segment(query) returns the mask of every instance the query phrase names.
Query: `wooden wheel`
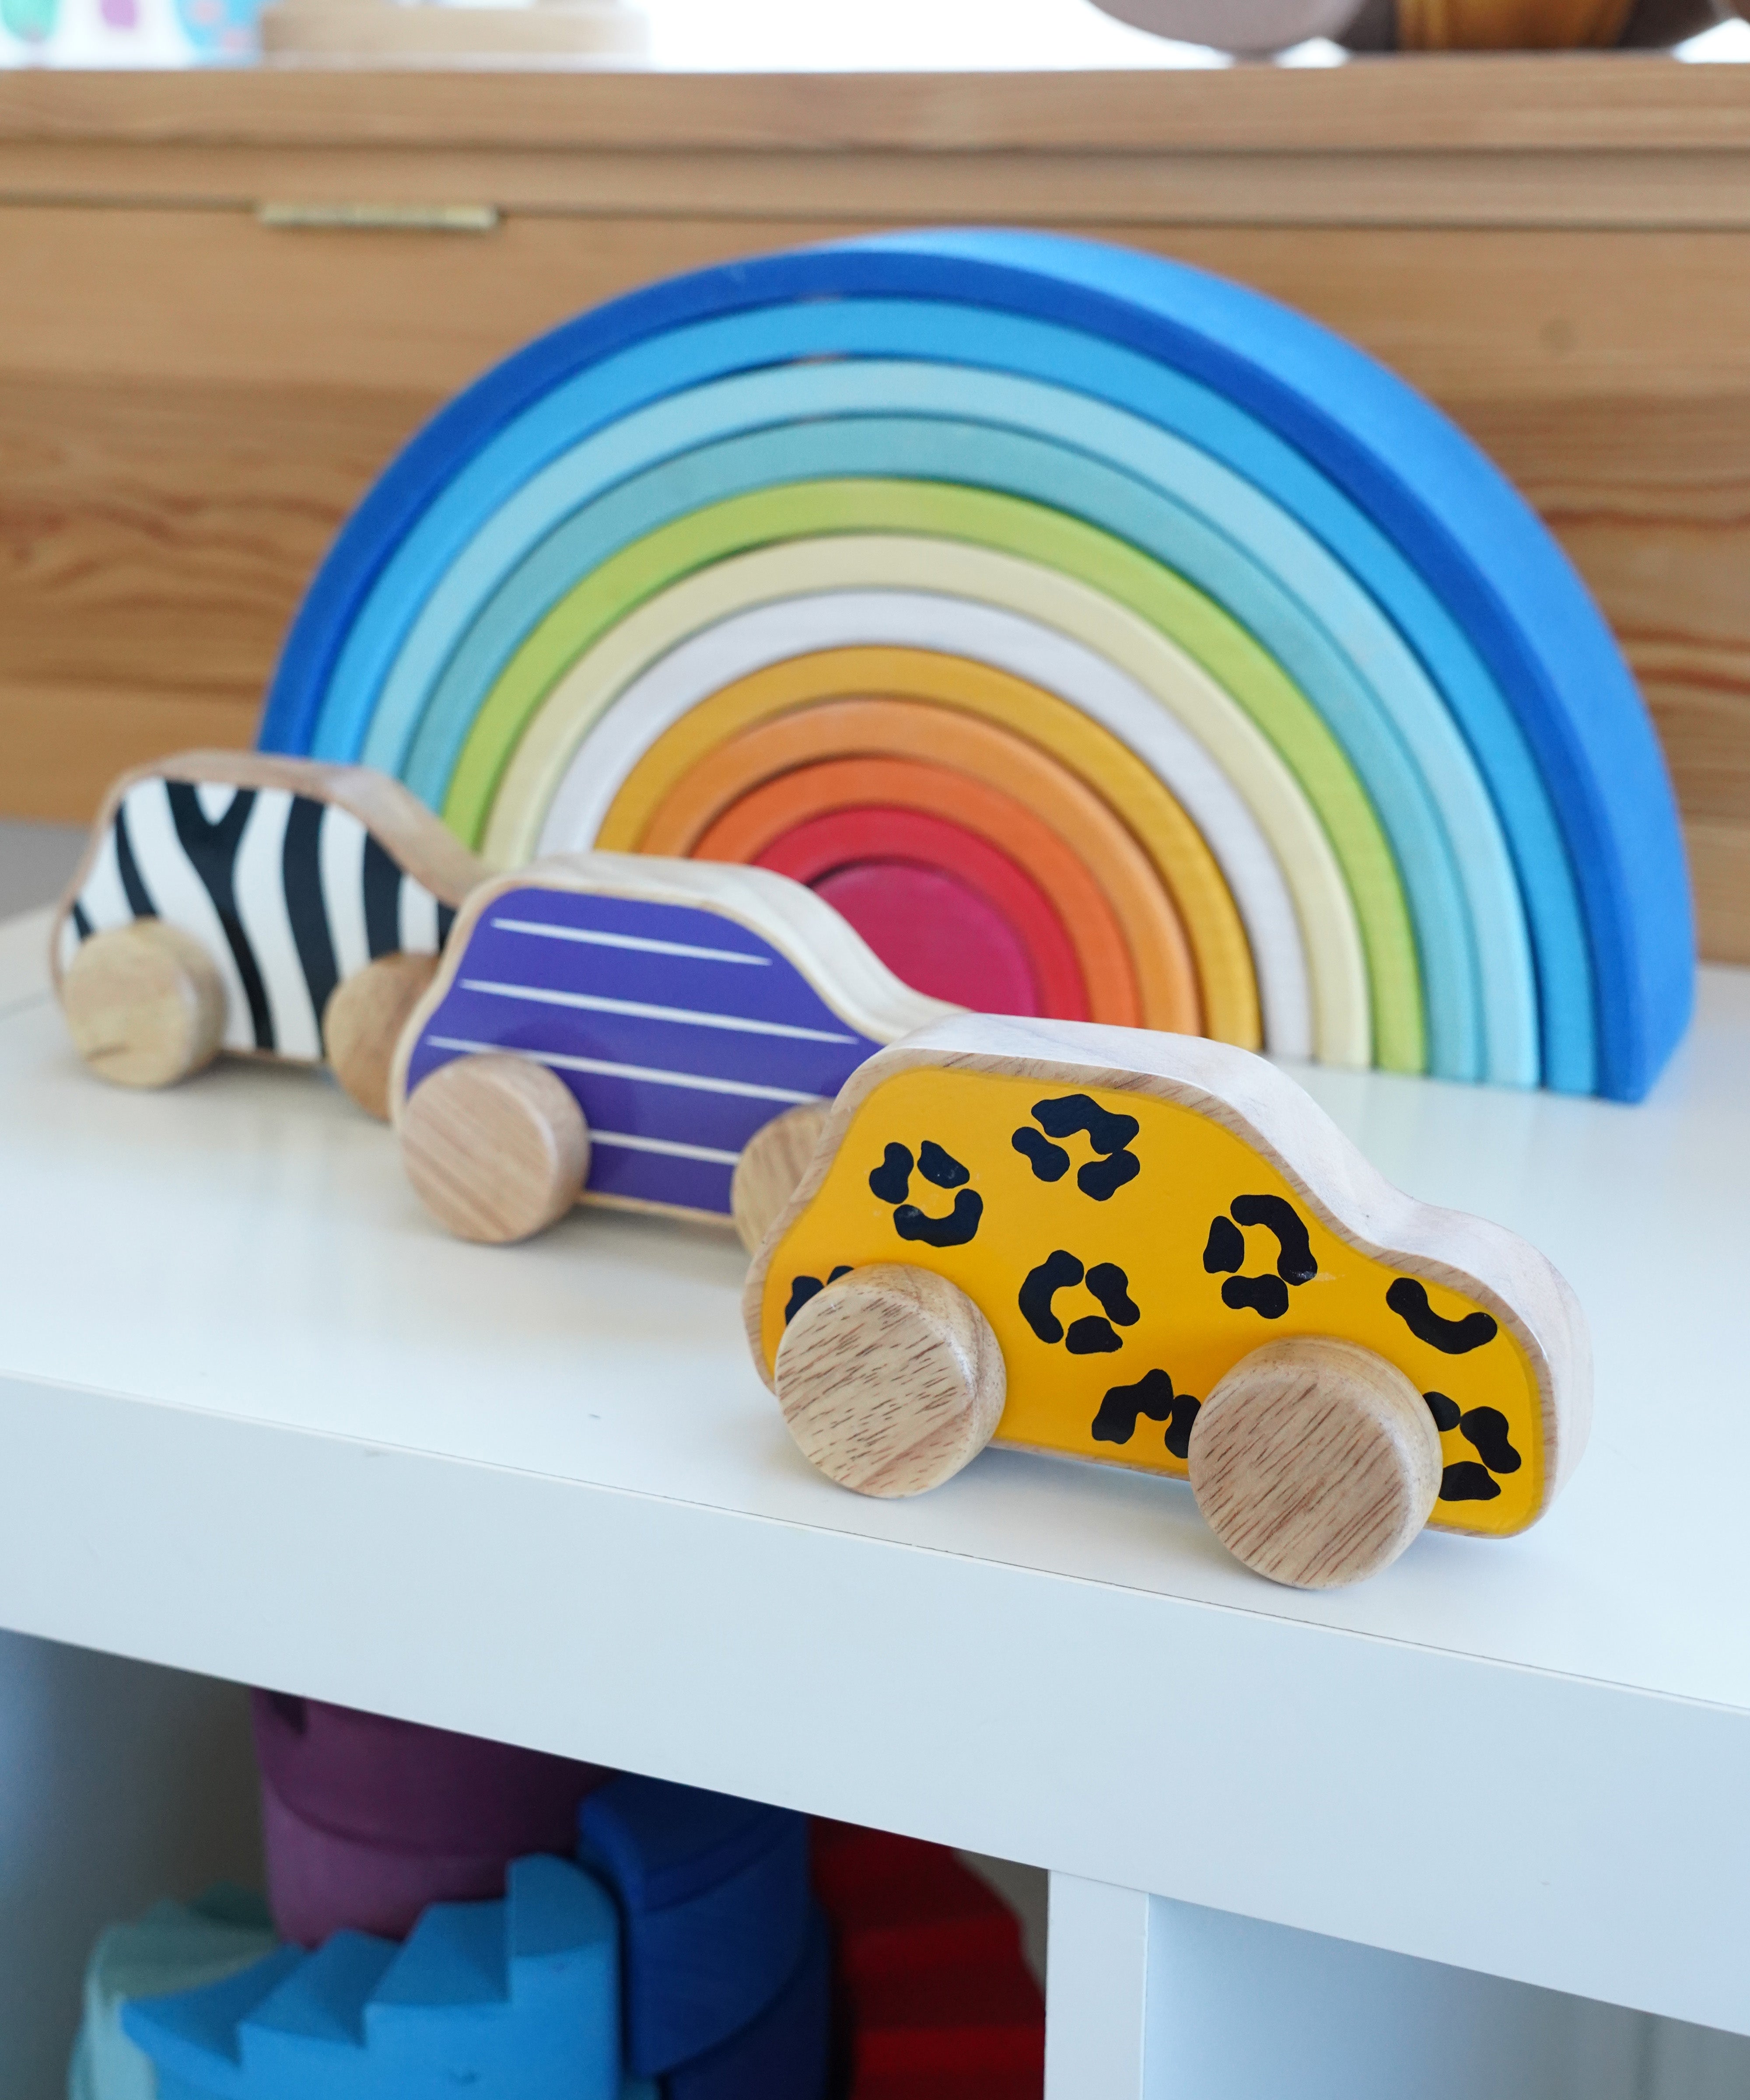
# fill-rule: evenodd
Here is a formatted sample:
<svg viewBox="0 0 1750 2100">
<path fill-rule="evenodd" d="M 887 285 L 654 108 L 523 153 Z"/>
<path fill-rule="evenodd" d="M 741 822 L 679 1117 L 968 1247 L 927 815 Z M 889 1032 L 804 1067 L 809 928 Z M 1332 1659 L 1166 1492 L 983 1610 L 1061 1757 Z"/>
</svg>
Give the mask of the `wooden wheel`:
<svg viewBox="0 0 1750 2100">
<path fill-rule="evenodd" d="M 791 1432 L 807 1458 L 832 1480 L 865 1494 L 889 1498 L 917 1493 L 952 1477 L 987 1445 L 1000 1419 L 1006 1395 L 1006 1371 L 999 1345 L 985 1315 L 962 1290 L 930 1271 L 884 1263 L 856 1270 L 821 1291 L 794 1315 L 778 1351 L 774 1373 L 778 1396 Z"/>
<path fill-rule="evenodd" d="M 408 1102 L 399 1127 L 403 1164 L 414 1189 L 435 1219 L 460 1238 L 503 1245 L 527 1238 L 556 1221 L 577 1201 L 588 1172 L 590 1148 L 586 1122 L 575 1097 L 549 1069 L 527 1059 L 496 1052 L 459 1058 L 434 1072 L 419 1085 Z"/>
<path fill-rule="evenodd" d="M 799 1104 L 766 1123 L 747 1141 L 736 1165 L 731 1184 L 731 1211 L 738 1234 L 749 1254 L 755 1252 L 794 1193 L 813 1154 L 831 1111 L 828 1105 L 822 1102 Z"/>
<path fill-rule="evenodd" d="M 226 1021 L 227 994 L 218 968 L 194 937 L 156 918 L 143 918 L 125 926 L 95 933 L 81 945 L 64 973 L 60 996 L 69 1033 L 80 1057 L 93 1072 L 114 1083 L 143 1089 L 174 1084 L 209 1063 L 221 1046 Z"/>
<path fill-rule="evenodd" d="M 323 1017 L 323 1039 L 327 1057 L 341 1087 L 358 1105 L 380 1121 L 390 1119 L 389 1075 L 395 1048 L 406 1020 L 432 982 L 439 960 L 435 955 L 402 952 L 378 957 L 338 985 L 328 999 Z"/>
<path fill-rule="evenodd" d="M 1395 1560 L 1425 1524 L 1435 1502 L 1443 1471 L 1438 1431 L 1422 1396 L 1403 1374 L 1371 1350 L 1330 1338 L 1299 1338 L 1272 1343 L 1250 1353 L 1217 1383 L 1199 1413 L 1188 1445 L 1189 1476 L 1198 1506 L 1218 1538 L 1241 1562 L 1274 1581 L 1303 1588 L 1331 1588 L 1360 1580 Z"/>
</svg>

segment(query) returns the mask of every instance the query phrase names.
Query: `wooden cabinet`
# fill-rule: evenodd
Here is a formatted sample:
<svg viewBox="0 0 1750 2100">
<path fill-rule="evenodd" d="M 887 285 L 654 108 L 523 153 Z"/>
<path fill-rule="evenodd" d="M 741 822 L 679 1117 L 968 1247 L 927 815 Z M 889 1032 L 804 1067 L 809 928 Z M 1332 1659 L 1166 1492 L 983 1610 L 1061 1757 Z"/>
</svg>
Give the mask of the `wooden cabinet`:
<svg viewBox="0 0 1750 2100">
<path fill-rule="evenodd" d="M 425 415 L 485 365 L 580 307 L 652 277 L 739 254 L 879 226 L 928 220 L 1036 223 L 1153 248 L 1246 280 L 1342 329 L 1427 390 L 1496 456 L 1560 535 L 1620 633 L 1658 718 L 1686 817 L 1708 954 L 1750 961 L 1750 69 L 1607 55 L 1374 61 L 1319 72 L 811 77 L 295 73 L 10 76 L 0 95 L 0 811 L 77 819 L 121 765 L 190 741 L 246 742 L 285 623 L 333 532 L 372 474 Z"/>
</svg>

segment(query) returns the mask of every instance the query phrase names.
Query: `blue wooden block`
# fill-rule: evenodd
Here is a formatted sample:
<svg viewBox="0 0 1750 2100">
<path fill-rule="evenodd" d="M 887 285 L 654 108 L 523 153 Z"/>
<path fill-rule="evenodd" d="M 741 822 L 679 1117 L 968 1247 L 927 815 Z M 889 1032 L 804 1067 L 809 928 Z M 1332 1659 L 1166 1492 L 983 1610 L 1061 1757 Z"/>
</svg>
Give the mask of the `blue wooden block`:
<svg viewBox="0 0 1750 2100">
<path fill-rule="evenodd" d="M 706 2053 L 747 2027 L 778 1997 L 801 1962 L 812 1917 L 805 1820 L 795 1813 L 654 1780 L 627 1775 L 590 1795 L 580 1807 L 579 1858 L 613 1889 L 620 1905 L 625 1943 L 625 2032 L 628 2067 L 641 2076 L 659 2076 Z"/>
<path fill-rule="evenodd" d="M 414 2100 L 464 2088 L 477 2100 L 615 2100 L 621 2094 L 617 1920 L 610 1899 L 589 1876 L 563 1860 L 537 1856 L 514 1864 L 503 1903 L 432 1905 L 403 1945 L 357 1933 L 338 1933 L 313 1954 L 284 1948 L 250 1969 L 201 1991 L 130 2004 L 123 2013 L 125 2030 L 158 2067 L 161 2100 L 184 2093 L 212 2100 Z"/>
<path fill-rule="evenodd" d="M 831 1992 L 830 1943 L 824 1919 L 817 1910 L 813 1915 L 802 1961 L 770 2006 L 748 2026 L 701 2056 L 675 2067 L 664 2081 L 665 2100 L 821 2100 L 830 2067 Z"/>
<path fill-rule="evenodd" d="M 308 1958 L 296 1947 L 282 1947 L 242 1971 L 199 1989 L 128 2004 L 122 2010 L 122 2028 L 157 2068 L 161 2093 L 187 2092 L 228 2100 L 247 2093 L 239 2045 L 239 2026 Z"/>
</svg>

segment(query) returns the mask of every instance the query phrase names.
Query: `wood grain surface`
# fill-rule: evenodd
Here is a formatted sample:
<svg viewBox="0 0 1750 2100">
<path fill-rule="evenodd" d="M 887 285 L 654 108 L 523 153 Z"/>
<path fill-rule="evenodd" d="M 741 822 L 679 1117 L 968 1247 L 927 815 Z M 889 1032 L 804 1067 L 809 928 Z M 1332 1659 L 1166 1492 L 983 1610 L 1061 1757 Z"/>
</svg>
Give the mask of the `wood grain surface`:
<svg viewBox="0 0 1750 2100">
<path fill-rule="evenodd" d="M 793 1438 L 811 1463 L 838 1483 L 866 1494 L 891 1498 L 923 1492 L 952 1477 L 987 1445 L 1003 1414 L 1007 1382 L 1002 1352 L 983 1312 L 951 1282 L 921 1268 L 891 1264 L 866 1266 L 821 1291 L 796 1314 L 779 1349 L 774 1373 L 779 1403 Z"/>
<path fill-rule="evenodd" d="M 503 1245 L 529 1238 L 553 1223 L 575 1203 L 588 1169 L 589 1138 L 583 1116 L 571 1093 L 551 1070 L 526 1058 L 495 1052 L 460 1058 L 435 1071 L 408 1100 L 398 1123 L 403 1165 L 416 1192 L 436 1220 L 460 1238 Z"/>
<path fill-rule="evenodd" d="M 324 1012 L 323 1033 L 329 1064 L 340 1086 L 359 1106 L 379 1121 L 389 1121 L 390 1067 L 403 1026 L 430 986 L 439 964 L 436 955 L 403 952 L 378 956 L 337 986 Z"/>
<path fill-rule="evenodd" d="M 156 918 L 95 934 L 77 952 L 62 982 L 61 999 L 69 1035 L 81 1058 L 93 1072 L 115 1084 L 139 1088 L 157 1088 L 176 1083 L 209 1064 L 218 1052 L 224 1030 L 227 994 L 218 971 L 199 942 L 181 929 Z"/>
<path fill-rule="evenodd" d="M 893 223 L 973 219 L 1055 225 L 1170 254 L 1257 285 L 1347 333 L 1428 392 L 1491 452 L 1551 523 L 1620 634 L 1657 719 L 1688 826 L 1707 955 L 1750 961 L 1750 603 L 1741 587 L 1750 545 L 1750 82 L 1741 68 L 1607 55 L 1372 60 L 1325 72 L 763 78 L 759 77 L 14 74 L 0 82 L 0 273 L 12 294 L 0 348 L 0 707 L 4 813 L 83 820 L 118 769 L 180 743 L 247 742 L 284 629 L 324 546 L 373 474 L 442 400 L 495 360 L 582 307 L 658 276 L 737 255 Z M 255 207 L 273 201 L 491 205 L 502 215 L 488 233 L 263 227 Z"/>
<path fill-rule="evenodd" d="M 827 1103 L 799 1104 L 766 1123 L 743 1147 L 730 1184 L 732 1214 L 738 1238 L 751 1255 L 758 1249 L 769 1228 L 787 1205 L 805 1171 L 828 1118 Z"/>
<path fill-rule="evenodd" d="M 1266 1344 L 1243 1359 L 1209 1394 L 1190 1436 L 1188 1457 L 1191 1482 L 1201 1512 L 1225 1546 L 1254 1571 L 1292 1586 L 1323 1590 L 1362 1580 L 1395 1560 L 1426 1524 L 1442 1482 L 1441 1442 L 1429 1408 L 1408 1378 L 1374 1352 L 1333 1338 L 1294 1338 Z"/>
</svg>

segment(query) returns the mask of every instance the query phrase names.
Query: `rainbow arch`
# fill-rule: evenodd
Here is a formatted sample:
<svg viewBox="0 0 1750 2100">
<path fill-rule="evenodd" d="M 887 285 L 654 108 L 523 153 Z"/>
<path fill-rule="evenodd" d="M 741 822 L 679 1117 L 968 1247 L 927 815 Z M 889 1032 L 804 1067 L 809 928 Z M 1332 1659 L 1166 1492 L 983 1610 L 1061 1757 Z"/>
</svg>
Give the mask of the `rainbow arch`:
<svg viewBox="0 0 1750 2100">
<path fill-rule="evenodd" d="M 1681 836 L 1658 743 L 1620 653 L 1558 549 L 1507 483 L 1439 412 L 1351 346 L 1254 293 L 1158 258 L 1050 236 L 950 231 L 833 245 L 692 274 L 610 302 L 531 345 L 465 391 L 417 436 L 363 501 L 315 578 L 289 637 L 261 729 L 263 748 L 373 764 L 396 774 L 492 859 L 595 844 L 754 854 L 780 867 L 824 867 L 835 838 L 879 839 L 873 810 L 954 879 L 1006 894 L 1063 983 L 1073 951 L 1087 1009 L 1338 1062 L 1638 1099 L 1681 1036 L 1693 997 L 1693 934 Z M 1004 845 L 1069 853 L 1065 890 L 1091 899 L 1073 926 Z"/>
</svg>

